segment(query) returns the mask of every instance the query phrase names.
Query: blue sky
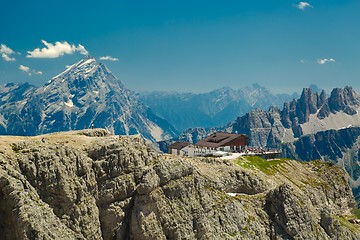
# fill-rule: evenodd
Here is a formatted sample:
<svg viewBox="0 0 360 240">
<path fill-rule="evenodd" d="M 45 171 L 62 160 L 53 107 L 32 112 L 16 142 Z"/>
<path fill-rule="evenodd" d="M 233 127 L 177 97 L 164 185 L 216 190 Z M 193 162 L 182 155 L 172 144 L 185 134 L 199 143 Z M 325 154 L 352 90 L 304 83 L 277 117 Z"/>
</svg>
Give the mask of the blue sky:
<svg viewBox="0 0 360 240">
<path fill-rule="evenodd" d="M 144 1 L 14 1 L 2 1 L 0 12 L 0 47 L 0 84 L 11 82 L 28 82 L 39 86 L 64 70 L 66 66 L 80 60 L 86 52 L 107 65 L 110 69 L 129 89 L 142 91 L 163 90 L 186 92 L 204 92 L 226 86 L 240 88 L 257 82 L 275 92 L 295 92 L 313 83 L 328 90 L 335 87 L 353 86 L 356 90 L 360 90 L 360 0 L 323 0 L 319 1 L 259 0 L 187 1 Z M 99 58 L 108 56 L 104 61 Z"/>
</svg>

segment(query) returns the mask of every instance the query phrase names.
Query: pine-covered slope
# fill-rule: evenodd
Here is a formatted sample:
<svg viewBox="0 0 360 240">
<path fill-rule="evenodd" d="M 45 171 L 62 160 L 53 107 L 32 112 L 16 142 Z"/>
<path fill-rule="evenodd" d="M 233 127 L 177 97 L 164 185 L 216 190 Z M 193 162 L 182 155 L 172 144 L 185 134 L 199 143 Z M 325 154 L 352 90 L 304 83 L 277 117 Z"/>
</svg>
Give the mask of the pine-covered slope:
<svg viewBox="0 0 360 240">
<path fill-rule="evenodd" d="M 168 138 L 174 135 L 175 131 L 169 123 L 153 114 L 150 109 L 144 106 L 132 92 L 125 88 L 121 81 L 116 78 L 105 65 L 96 62 L 94 58 L 87 56 L 85 58 L 69 67 L 62 73 L 51 79 L 46 85 L 35 90 L 23 97 L 20 104 L 12 108 L 6 106 L 11 103 L 8 101 L 4 102 L 5 107 L 3 107 L 0 113 L 3 119 L 3 127 L 0 133 L 4 134 L 25 135 L 35 135 L 49 132 L 89 128 L 93 126 L 106 128 L 117 134 L 133 134 L 140 133 L 146 138 L 152 140 L 160 140 Z M 7 109 L 13 109 L 9 113 Z"/>
</svg>

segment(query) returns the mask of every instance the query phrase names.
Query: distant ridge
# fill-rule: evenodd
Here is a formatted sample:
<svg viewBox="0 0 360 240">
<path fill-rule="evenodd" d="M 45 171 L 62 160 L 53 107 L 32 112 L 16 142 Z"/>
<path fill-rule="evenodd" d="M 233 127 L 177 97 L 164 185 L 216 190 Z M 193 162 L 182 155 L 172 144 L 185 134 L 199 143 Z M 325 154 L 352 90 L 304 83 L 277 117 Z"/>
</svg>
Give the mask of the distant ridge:
<svg viewBox="0 0 360 240">
<path fill-rule="evenodd" d="M 139 94 L 141 100 L 159 116 L 166 119 L 176 128 L 181 132 L 189 128 L 200 127 L 216 127 L 224 125 L 238 117 L 256 108 L 266 109 L 272 106 L 276 106 L 280 107 L 285 101 L 290 101 L 299 96 L 295 93 L 291 95 L 287 94 L 273 94 L 267 89 L 258 84 L 254 84 L 237 90 L 227 87 L 222 88 L 206 93 L 197 94 L 191 93 L 163 92 L 152 92 Z"/>
</svg>

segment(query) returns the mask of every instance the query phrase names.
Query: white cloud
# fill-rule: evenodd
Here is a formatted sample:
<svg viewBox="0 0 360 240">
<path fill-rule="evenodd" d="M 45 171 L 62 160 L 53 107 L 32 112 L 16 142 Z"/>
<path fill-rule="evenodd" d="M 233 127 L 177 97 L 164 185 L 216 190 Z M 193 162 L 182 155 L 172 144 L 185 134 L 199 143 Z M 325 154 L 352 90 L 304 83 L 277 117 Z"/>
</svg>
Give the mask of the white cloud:
<svg viewBox="0 0 360 240">
<path fill-rule="evenodd" d="M 87 56 L 88 52 L 83 45 L 79 44 L 76 46 L 65 41 L 63 42 L 55 42 L 55 44 L 49 43 L 44 40 L 40 41 L 45 45 L 45 47 L 40 49 L 41 48 L 37 48 L 32 51 L 28 51 L 27 54 L 27 58 L 57 58 L 64 55 L 65 54 L 72 54 L 76 52 L 80 52 L 79 53 Z"/>
<path fill-rule="evenodd" d="M 105 60 L 112 61 L 117 61 L 120 59 L 109 56 L 103 56 L 98 59 L 103 60 L 104 60 L 107 61 Z"/>
<path fill-rule="evenodd" d="M 83 45 L 79 44 L 78 43 L 78 47 L 75 49 L 81 53 L 79 54 L 85 55 L 90 54 L 88 52 Z"/>
<path fill-rule="evenodd" d="M 4 44 L 2 44 L 0 45 L 0 49 L 1 57 L 6 61 L 13 61 L 17 60 L 13 57 L 10 56 L 16 53 L 12 50 L 12 49 L 8 47 Z"/>
<path fill-rule="evenodd" d="M 4 60 L 10 62 L 8 61 L 13 61 L 17 60 L 13 57 L 10 57 L 6 54 L 2 53 L 4 54 L 1 55 Z"/>
<path fill-rule="evenodd" d="M 37 75 L 43 75 L 43 73 L 44 72 L 40 71 L 33 70 L 33 73 Z"/>
<path fill-rule="evenodd" d="M 323 65 L 330 62 L 336 62 L 336 60 L 332 58 L 329 59 L 325 58 L 323 59 L 318 59 L 317 62 L 318 64 Z"/>
<path fill-rule="evenodd" d="M 306 2 L 299 2 L 299 3 L 295 5 L 295 7 L 303 11 L 307 8 L 311 8 L 313 7 L 310 3 Z"/>
<path fill-rule="evenodd" d="M 31 72 L 29 67 L 22 65 L 21 66 L 20 64 L 19 69 L 24 72 L 29 74 L 31 77 Z"/>
<path fill-rule="evenodd" d="M 19 68 L 19 69 L 25 73 L 26 73 L 30 76 L 33 74 L 38 75 L 42 75 L 43 73 L 42 71 L 32 70 L 28 67 L 24 65 L 20 65 Z"/>
</svg>

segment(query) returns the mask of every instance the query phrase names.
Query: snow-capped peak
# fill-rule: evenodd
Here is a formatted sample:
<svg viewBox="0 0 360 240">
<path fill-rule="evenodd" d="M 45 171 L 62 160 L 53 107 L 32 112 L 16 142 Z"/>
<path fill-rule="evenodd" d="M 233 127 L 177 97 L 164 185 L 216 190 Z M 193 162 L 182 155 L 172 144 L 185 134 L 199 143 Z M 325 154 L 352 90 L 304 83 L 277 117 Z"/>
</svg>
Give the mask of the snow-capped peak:
<svg viewBox="0 0 360 240">
<path fill-rule="evenodd" d="M 90 55 L 86 55 L 82 60 L 75 64 L 76 67 L 79 68 L 85 65 L 93 63 L 97 63 L 96 62 L 95 58 L 91 57 Z"/>
<path fill-rule="evenodd" d="M 83 59 L 76 63 L 68 67 L 67 68 L 65 71 L 57 75 L 47 82 L 49 83 L 58 78 L 60 78 L 66 75 L 70 72 L 71 72 L 71 75 L 86 74 L 84 75 L 88 74 L 98 65 L 95 59 L 89 55 L 86 55 Z"/>
</svg>

